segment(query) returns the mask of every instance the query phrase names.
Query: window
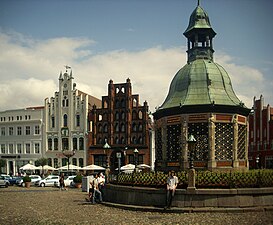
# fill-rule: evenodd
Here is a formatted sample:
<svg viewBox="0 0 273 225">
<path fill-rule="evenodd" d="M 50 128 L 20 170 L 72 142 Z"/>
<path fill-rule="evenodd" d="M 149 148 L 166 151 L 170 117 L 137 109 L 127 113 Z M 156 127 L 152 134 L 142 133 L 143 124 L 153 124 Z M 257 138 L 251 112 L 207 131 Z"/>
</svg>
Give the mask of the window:
<svg viewBox="0 0 273 225">
<path fill-rule="evenodd" d="M 1 144 L 1 153 L 4 154 L 6 153 L 5 148 L 5 144 Z"/>
<path fill-rule="evenodd" d="M 51 125 L 53 129 L 55 126 L 55 117 L 53 115 L 51 118 Z"/>
<path fill-rule="evenodd" d="M 17 145 L 17 152 L 18 154 L 22 154 L 22 146 L 19 142 Z"/>
<path fill-rule="evenodd" d="M 14 131 L 13 127 L 9 127 L 9 135 L 12 136 L 13 135 L 13 131 Z"/>
<path fill-rule="evenodd" d="M 39 125 L 35 125 L 35 135 L 39 135 L 40 133 L 40 126 Z"/>
<path fill-rule="evenodd" d="M 74 137 L 73 140 L 73 150 L 79 149 L 77 147 L 77 138 Z"/>
<path fill-rule="evenodd" d="M 17 135 L 22 135 L 22 127 L 17 127 Z"/>
<path fill-rule="evenodd" d="M 94 155 L 94 164 L 97 165 L 101 166 L 106 167 L 106 162 L 107 160 L 106 155 Z"/>
<path fill-rule="evenodd" d="M 79 158 L 79 166 L 82 167 L 84 166 L 83 162 L 83 158 Z"/>
<path fill-rule="evenodd" d="M 48 150 L 52 150 L 52 139 L 50 137 L 48 140 Z"/>
<path fill-rule="evenodd" d="M 9 144 L 9 153 L 12 154 L 14 153 L 13 144 Z"/>
<path fill-rule="evenodd" d="M 30 144 L 28 142 L 25 146 L 26 152 L 26 154 L 30 154 Z"/>
<path fill-rule="evenodd" d="M 5 136 L 5 127 L 1 127 L 1 136 Z"/>
<path fill-rule="evenodd" d="M 25 131 L 26 135 L 30 135 L 30 126 L 26 126 Z"/>
<path fill-rule="evenodd" d="M 54 158 L 54 167 L 57 168 L 59 167 L 58 162 L 58 158 Z"/>
<path fill-rule="evenodd" d="M 62 150 L 69 150 L 69 145 L 68 138 L 62 138 Z"/>
<path fill-rule="evenodd" d="M 76 158 L 72 158 L 72 165 L 77 165 L 77 159 Z"/>
<path fill-rule="evenodd" d="M 54 150 L 58 150 L 58 138 L 54 138 Z"/>
<path fill-rule="evenodd" d="M 39 143 L 35 143 L 35 147 L 34 145 L 35 149 L 35 154 L 39 154 L 40 152 L 40 144 Z"/>
<path fill-rule="evenodd" d="M 80 124 L 80 115 L 76 115 L 76 126 L 78 126 L 79 128 Z"/>
<path fill-rule="evenodd" d="M 84 150 L 84 141 L 83 137 L 80 137 L 79 140 L 79 150 Z"/>
<path fill-rule="evenodd" d="M 64 114 L 63 119 L 63 126 L 66 127 L 67 127 L 67 122 L 68 118 L 67 120 L 67 114 Z"/>
<path fill-rule="evenodd" d="M 52 162 L 51 158 L 48 158 L 48 160 L 47 165 L 52 166 Z"/>
</svg>

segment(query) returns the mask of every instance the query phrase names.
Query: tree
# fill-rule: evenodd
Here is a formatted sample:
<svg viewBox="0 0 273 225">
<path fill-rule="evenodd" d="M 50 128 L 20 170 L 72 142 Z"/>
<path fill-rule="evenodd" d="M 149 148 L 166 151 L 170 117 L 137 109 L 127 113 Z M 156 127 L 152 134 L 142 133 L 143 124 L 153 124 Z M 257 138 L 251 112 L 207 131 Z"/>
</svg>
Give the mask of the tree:
<svg viewBox="0 0 273 225">
<path fill-rule="evenodd" d="M 2 173 L 2 167 L 5 167 L 6 165 L 6 160 L 2 159 L 0 159 L 0 173 Z"/>
<path fill-rule="evenodd" d="M 42 177 L 44 174 L 44 169 L 43 168 L 46 164 L 47 166 L 48 160 L 47 158 L 41 158 L 37 160 L 36 159 L 35 164 L 38 166 L 42 166 Z"/>
</svg>

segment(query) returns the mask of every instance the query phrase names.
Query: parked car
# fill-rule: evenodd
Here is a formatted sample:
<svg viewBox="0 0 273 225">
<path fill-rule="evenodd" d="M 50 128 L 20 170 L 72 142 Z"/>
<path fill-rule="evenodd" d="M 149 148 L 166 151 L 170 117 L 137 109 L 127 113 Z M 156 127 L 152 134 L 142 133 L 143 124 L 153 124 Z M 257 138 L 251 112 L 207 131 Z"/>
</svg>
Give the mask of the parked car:
<svg viewBox="0 0 273 225">
<path fill-rule="evenodd" d="M 6 180 L 4 176 L 0 176 L 0 186 L 8 187 L 9 185 L 9 181 L 7 179 Z"/>
<path fill-rule="evenodd" d="M 36 182 L 42 179 L 39 175 L 29 175 L 29 176 L 31 179 L 31 185 L 35 185 Z M 23 177 L 20 178 L 22 179 L 18 179 L 16 184 L 19 186 L 25 186 L 25 183 L 23 181 Z"/>
<path fill-rule="evenodd" d="M 66 187 L 72 187 L 73 179 L 76 175 L 72 175 L 74 176 L 69 176 L 64 179 L 64 183 Z M 59 180 L 57 181 L 55 181 L 54 186 L 59 187 L 60 185 Z"/>
<path fill-rule="evenodd" d="M 21 177 L 15 176 L 13 176 L 9 178 L 9 182 L 10 186 L 12 186 L 16 184 L 17 184 L 18 181 L 21 180 Z"/>
<path fill-rule="evenodd" d="M 44 179 L 38 181 L 34 184 L 37 186 L 43 187 L 48 186 L 54 186 L 54 183 L 59 181 L 59 176 L 57 175 L 50 175 Z"/>
</svg>

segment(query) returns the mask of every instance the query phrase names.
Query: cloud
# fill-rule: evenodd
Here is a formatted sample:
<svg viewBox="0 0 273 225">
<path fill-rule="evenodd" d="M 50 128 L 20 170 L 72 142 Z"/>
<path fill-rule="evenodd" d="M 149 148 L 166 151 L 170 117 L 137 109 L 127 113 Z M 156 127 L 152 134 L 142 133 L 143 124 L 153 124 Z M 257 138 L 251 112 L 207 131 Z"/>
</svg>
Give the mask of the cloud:
<svg viewBox="0 0 273 225">
<path fill-rule="evenodd" d="M 100 99 L 107 94 L 108 83 L 111 78 L 116 83 L 125 83 L 128 77 L 132 81 L 132 94 L 139 94 L 141 104 L 146 100 L 150 106 L 150 110 L 154 112 L 155 107 L 161 105 L 166 98 L 171 81 L 178 70 L 186 64 L 186 49 L 182 46 L 169 48 L 165 48 L 158 46 L 133 52 L 122 50 L 111 51 L 98 54 L 93 54 L 92 50 L 96 42 L 86 38 L 54 38 L 46 40 L 36 40 L 17 33 L 1 33 L 0 34 L 0 48 L 3 52 L 0 56 L 0 77 L 1 81 L 0 88 L 0 111 L 25 107 L 41 105 L 46 97 L 52 97 L 58 89 L 58 81 L 60 70 L 65 71 L 64 65 L 68 65 L 72 67 L 74 81 L 77 85 L 77 88 Z M 267 80 L 259 70 L 245 65 L 237 65 L 232 57 L 226 54 L 222 53 L 217 56 L 215 61 L 224 67 L 230 75 L 235 92 L 240 99 L 250 108 L 252 104 L 253 95 L 260 95 L 263 91 L 270 95 L 270 88 L 265 89 L 264 84 L 271 82 Z M 272 98 L 272 94 L 268 98 Z"/>
</svg>

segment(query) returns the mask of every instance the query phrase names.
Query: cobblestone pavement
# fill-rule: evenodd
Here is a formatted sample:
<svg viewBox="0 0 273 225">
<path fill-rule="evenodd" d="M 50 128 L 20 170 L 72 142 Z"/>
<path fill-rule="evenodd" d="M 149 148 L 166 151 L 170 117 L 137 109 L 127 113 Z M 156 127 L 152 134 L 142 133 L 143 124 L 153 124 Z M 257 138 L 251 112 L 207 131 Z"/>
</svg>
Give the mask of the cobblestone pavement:
<svg viewBox="0 0 273 225">
<path fill-rule="evenodd" d="M 56 188 L 46 187 L 45 188 L 39 187 L 24 188 L 20 187 L 10 187 L 6 188 L 0 188 L 0 225 L 6 225 L 10 224 L 15 225 L 27 224 L 44 225 L 51 224 L 49 225 L 92 224 L 101 224 L 110 225 L 120 224 L 124 225 L 131 224 L 162 224 L 205 225 L 224 225 L 228 224 L 243 225 L 266 225 L 273 224 L 273 211 L 233 213 L 174 213 L 147 212 L 133 211 L 120 209 L 99 204 L 94 205 L 88 204 L 84 201 L 87 194 L 79 189 L 70 189 L 67 191 L 60 191 Z"/>
</svg>

